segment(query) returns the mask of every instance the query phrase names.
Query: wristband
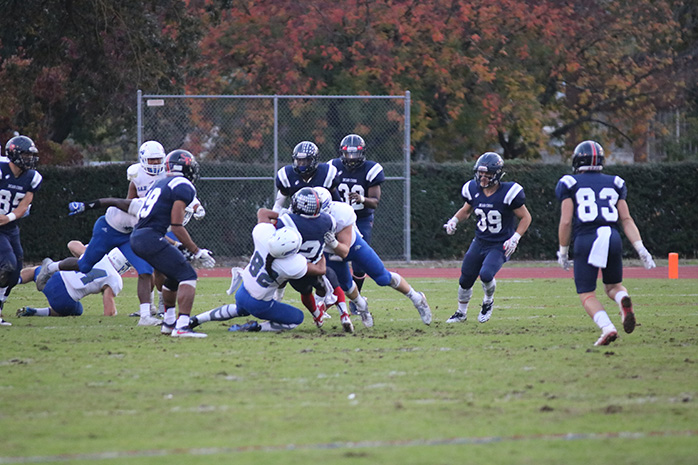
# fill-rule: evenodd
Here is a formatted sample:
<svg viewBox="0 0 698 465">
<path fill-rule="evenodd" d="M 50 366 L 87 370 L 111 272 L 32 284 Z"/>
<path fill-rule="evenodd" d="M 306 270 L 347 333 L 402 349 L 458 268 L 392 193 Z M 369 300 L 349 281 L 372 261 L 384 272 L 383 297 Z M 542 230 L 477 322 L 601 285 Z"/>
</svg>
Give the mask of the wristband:
<svg viewBox="0 0 698 465">
<path fill-rule="evenodd" d="M 11 212 L 6 215 L 8 219 L 8 223 L 9 222 L 15 221 L 17 217 L 16 216 L 14 212 Z"/>
<path fill-rule="evenodd" d="M 560 245 L 559 248 L 559 250 L 560 254 L 565 255 L 567 255 L 569 250 L 569 246 L 564 246 Z"/>
<path fill-rule="evenodd" d="M 359 199 L 358 203 L 363 204 L 365 203 L 365 197 L 363 195 L 359 194 Z"/>
<path fill-rule="evenodd" d="M 514 232 L 513 236 L 512 234 L 512 239 L 514 239 L 518 242 L 519 239 L 520 241 L 521 236 L 518 232 Z"/>
</svg>

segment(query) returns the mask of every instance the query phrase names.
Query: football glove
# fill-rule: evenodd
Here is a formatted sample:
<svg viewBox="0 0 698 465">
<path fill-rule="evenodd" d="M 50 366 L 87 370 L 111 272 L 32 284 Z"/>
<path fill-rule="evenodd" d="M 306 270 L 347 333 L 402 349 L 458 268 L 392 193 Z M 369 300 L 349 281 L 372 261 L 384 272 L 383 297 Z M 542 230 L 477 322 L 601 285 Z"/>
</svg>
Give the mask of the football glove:
<svg viewBox="0 0 698 465">
<path fill-rule="evenodd" d="M 445 229 L 448 235 L 453 235 L 456 231 L 458 223 L 458 219 L 454 216 L 446 223 L 443 226 Z"/>
<path fill-rule="evenodd" d="M 508 259 L 513 254 L 517 247 L 519 240 L 522 236 L 516 232 L 506 241 L 505 241 L 503 245 L 505 256 Z"/>
<path fill-rule="evenodd" d="M 194 256 L 194 258 L 200 261 L 201 265 L 205 268 L 212 268 L 216 264 L 215 260 L 212 256 L 212 252 L 206 249 L 200 248 L 198 252 Z"/>
<path fill-rule="evenodd" d="M 651 269 L 657 267 L 649 252 L 644 246 L 641 240 L 633 243 L 633 246 L 636 250 L 639 256 L 643 263 L 644 269 Z"/>
<path fill-rule="evenodd" d="M 194 219 L 199 220 L 203 219 L 206 214 L 206 212 L 203 206 L 204 205 L 199 204 L 193 214 Z"/>
<path fill-rule="evenodd" d="M 338 240 L 337 240 L 335 235 L 333 231 L 329 231 L 324 234 L 324 241 L 326 245 L 330 248 L 334 250 L 339 244 Z"/>
<path fill-rule="evenodd" d="M 81 213 L 85 211 L 85 204 L 82 202 L 73 201 L 75 202 L 70 202 L 68 206 L 69 208 L 69 216 L 75 215 Z"/>
<path fill-rule="evenodd" d="M 178 242 L 178 243 L 174 244 L 187 261 L 192 261 L 196 255 L 193 253 L 182 244 Z"/>
<path fill-rule="evenodd" d="M 557 255 L 557 260 L 560 265 L 563 269 L 563 270 L 568 271 L 570 267 L 570 261 L 568 255 L 569 246 L 560 246 Z"/>
</svg>

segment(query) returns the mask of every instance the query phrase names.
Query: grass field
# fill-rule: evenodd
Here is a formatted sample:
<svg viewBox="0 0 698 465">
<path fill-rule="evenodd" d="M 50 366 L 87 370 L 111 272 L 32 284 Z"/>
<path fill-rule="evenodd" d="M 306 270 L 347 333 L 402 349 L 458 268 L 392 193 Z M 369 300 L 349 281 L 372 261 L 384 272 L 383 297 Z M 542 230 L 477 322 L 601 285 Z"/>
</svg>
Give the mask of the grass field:
<svg viewBox="0 0 698 465">
<path fill-rule="evenodd" d="M 202 340 L 179 340 L 158 335 L 159 328 L 136 327 L 136 319 L 126 316 L 137 307 L 134 278 L 127 278 L 124 293 L 116 299 L 121 313 L 112 319 L 101 316 L 100 296 L 85 298 L 85 315 L 75 318 L 15 318 L 13 310 L 24 305 L 44 306 L 44 299 L 31 285 L 16 287 L 3 314 L 15 325 L 0 328 L 0 463 L 250 464 L 590 464 L 694 464 L 698 462 L 698 293 L 695 280 L 627 280 L 640 326 L 608 347 L 592 347 L 600 332 L 582 310 L 569 279 L 499 280 L 493 317 L 487 324 L 478 324 L 476 316 L 483 290 L 476 285 L 468 323 L 450 325 L 443 323 L 455 310 L 456 280 L 411 279 L 415 288 L 426 292 L 434 314 L 434 324 L 425 327 L 409 301 L 394 291 L 369 284 L 364 288 L 377 325 L 366 330 L 356 318 L 357 332 L 354 336 L 342 334 L 337 313 L 319 331 L 309 318 L 297 329 L 284 334 L 230 333 L 218 322 L 200 327 L 210 336 Z M 226 278 L 201 279 L 194 308 L 199 312 L 229 302 Z M 605 299 L 615 324 L 620 327 L 615 305 Z M 297 295 L 287 291 L 287 301 L 300 305 Z"/>
</svg>

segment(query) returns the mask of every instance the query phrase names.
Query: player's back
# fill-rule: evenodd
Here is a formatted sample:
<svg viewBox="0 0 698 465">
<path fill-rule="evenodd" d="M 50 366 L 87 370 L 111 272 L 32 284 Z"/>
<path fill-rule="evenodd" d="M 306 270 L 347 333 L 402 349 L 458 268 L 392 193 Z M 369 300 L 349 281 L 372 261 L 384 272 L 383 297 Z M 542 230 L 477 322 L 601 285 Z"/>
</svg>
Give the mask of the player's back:
<svg viewBox="0 0 698 465">
<path fill-rule="evenodd" d="M 556 187 L 556 194 L 560 201 L 570 197 L 574 204 L 574 234 L 579 234 L 595 232 L 598 227 L 603 226 L 617 227 L 619 216 L 616 206 L 618 201 L 626 198 L 627 190 L 624 180 L 617 176 L 609 175 L 598 172 L 586 172 L 562 177 Z"/>
<path fill-rule="evenodd" d="M 317 217 L 311 218 L 292 213 L 287 213 L 280 216 L 276 224 L 277 229 L 285 226 L 295 228 L 301 235 L 303 242 L 299 253 L 308 259 L 308 261 L 315 263 L 320 260 L 324 246 L 324 236 L 326 232 L 331 231 L 335 229 L 335 221 L 328 213 L 322 213 Z"/>
<path fill-rule="evenodd" d="M 139 220 L 134 229 L 147 228 L 151 228 L 164 235 L 171 223 L 171 218 L 172 206 L 177 200 L 181 200 L 187 205 L 191 203 L 196 195 L 196 189 L 190 181 L 182 176 L 168 176 L 155 182 L 148 192 L 143 205 L 138 212 L 138 216 Z"/>
<path fill-rule="evenodd" d="M 108 286 L 112 288 L 114 295 L 118 295 L 123 287 L 123 281 L 121 277 L 111 264 L 107 256 L 104 256 L 87 274 L 75 271 L 59 271 L 61 277 L 69 294 L 73 300 L 78 301 L 87 295 L 100 293 L 104 286 Z"/>
</svg>

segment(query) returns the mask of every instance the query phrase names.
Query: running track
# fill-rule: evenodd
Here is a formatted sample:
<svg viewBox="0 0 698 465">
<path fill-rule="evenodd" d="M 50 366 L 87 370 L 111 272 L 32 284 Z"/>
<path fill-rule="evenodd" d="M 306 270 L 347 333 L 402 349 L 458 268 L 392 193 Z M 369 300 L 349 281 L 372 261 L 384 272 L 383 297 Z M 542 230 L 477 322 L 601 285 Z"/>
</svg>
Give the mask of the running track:
<svg viewBox="0 0 698 465">
<path fill-rule="evenodd" d="M 535 278 L 550 279 L 574 278 L 572 271 L 565 271 L 557 267 L 505 267 L 497 273 L 497 279 L 531 279 Z M 460 275 L 460 265 L 452 267 L 438 267 L 434 268 L 424 267 L 415 268 L 405 267 L 387 267 L 390 271 L 395 271 L 406 278 L 435 278 L 458 279 Z M 624 279 L 668 279 L 668 266 L 647 270 L 642 267 L 624 267 Z M 199 277 L 230 277 L 230 268 L 202 269 L 197 270 Z M 698 279 L 698 265 L 679 266 L 679 279 Z M 135 277 L 135 273 L 132 269 L 124 276 Z"/>
</svg>

